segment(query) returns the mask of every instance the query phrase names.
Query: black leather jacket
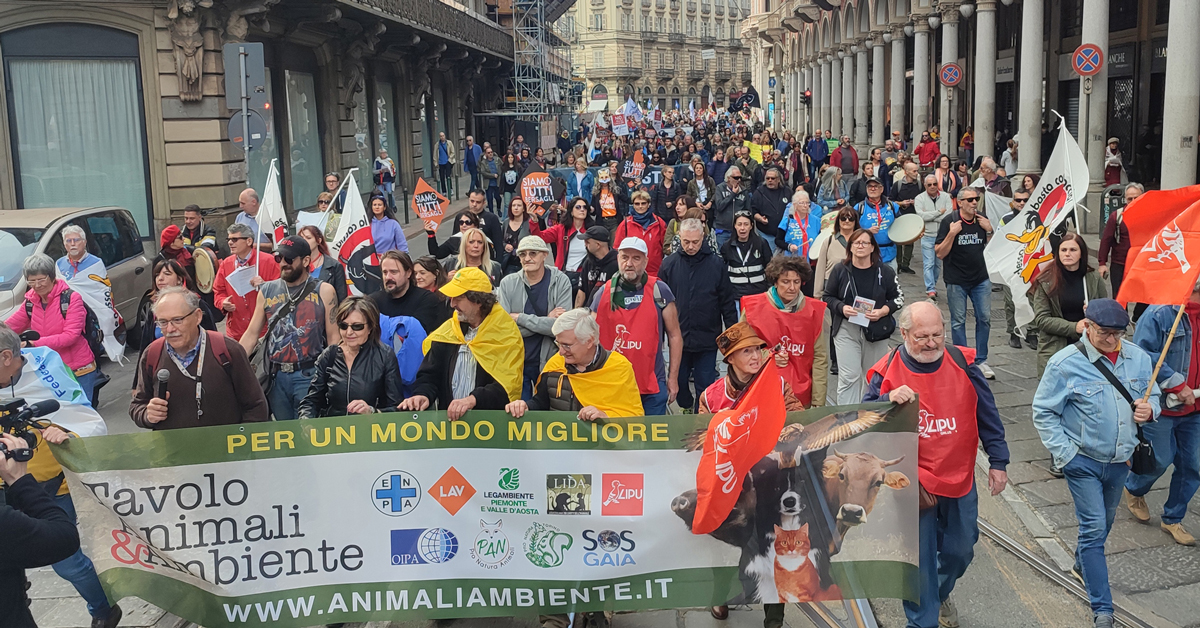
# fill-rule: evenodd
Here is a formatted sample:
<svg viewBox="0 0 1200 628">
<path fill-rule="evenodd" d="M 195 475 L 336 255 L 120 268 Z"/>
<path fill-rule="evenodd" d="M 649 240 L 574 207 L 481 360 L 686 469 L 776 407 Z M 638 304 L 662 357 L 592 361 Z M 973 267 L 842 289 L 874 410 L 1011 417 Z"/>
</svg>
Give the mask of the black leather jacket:
<svg viewBox="0 0 1200 628">
<path fill-rule="evenodd" d="M 353 377 L 348 371 L 340 344 L 327 347 L 316 360 L 315 371 L 307 394 L 298 408 L 298 418 L 311 418 L 329 416 L 345 416 L 348 403 L 352 400 L 363 400 L 380 412 L 394 411 L 403 398 L 401 374 L 395 354 L 380 342 L 368 342 L 360 350 L 353 362 Z"/>
</svg>

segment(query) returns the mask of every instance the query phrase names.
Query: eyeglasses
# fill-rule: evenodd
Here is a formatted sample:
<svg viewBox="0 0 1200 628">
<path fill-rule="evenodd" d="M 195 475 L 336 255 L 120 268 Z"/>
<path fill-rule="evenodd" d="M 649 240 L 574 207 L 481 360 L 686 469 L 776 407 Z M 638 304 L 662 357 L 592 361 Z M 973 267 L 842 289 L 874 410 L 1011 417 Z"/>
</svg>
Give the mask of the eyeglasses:
<svg viewBox="0 0 1200 628">
<path fill-rule="evenodd" d="M 356 332 L 360 332 L 367 328 L 367 324 L 363 323 L 351 323 L 339 322 L 337 325 L 340 330 L 344 331 L 348 329 L 351 329 Z"/>
<path fill-rule="evenodd" d="M 562 352 L 572 352 L 575 347 L 580 346 L 580 342 L 572 343 L 561 343 L 557 340 L 553 342 L 558 348 Z"/>
<path fill-rule="evenodd" d="M 852 246 L 859 247 L 869 247 L 873 245 L 873 241 L 857 241 L 852 243 Z"/>
<path fill-rule="evenodd" d="M 45 276 L 41 276 L 36 278 L 28 278 L 27 283 L 32 286 L 46 285 L 54 282 L 56 279 L 49 277 Z"/>
<path fill-rule="evenodd" d="M 944 337 L 944 332 L 936 332 L 931 335 L 925 336 L 914 336 L 913 339 L 915 343 L 923 345 L 927 344 L 931 341 L 941 341 Z"/>
<path fill-rule="evenodd" d="M 166 319 L 155 319 L 155 324 L 160 330 L 164 330 L 169 326 L 179 328 L 185 320 L 198 310 L 198 308 L 191 310 L 187 315 Z"/>
<path fill-rule="evenodd" d="M 1115 329 L 1105 328 L 1094 325 L 1091 326 L 1099 337 L 1106 339 L 1117 339 L 1124 335 L 1125 331 L 1124 329 Z"/>
<path fill-rule="evenodd" d="M 243 240 L 251 240 L 251 238 L 247 237 L 228 237 L 227 240 L 229 242 L 235 242 Z"/>
<path fill-rule="evenodd" d="M 69 245 L 82 243 L 86 241 L 85 239 L 76 237 L 69 238 L 64 238 L 64 244 Z"/>
</svg>

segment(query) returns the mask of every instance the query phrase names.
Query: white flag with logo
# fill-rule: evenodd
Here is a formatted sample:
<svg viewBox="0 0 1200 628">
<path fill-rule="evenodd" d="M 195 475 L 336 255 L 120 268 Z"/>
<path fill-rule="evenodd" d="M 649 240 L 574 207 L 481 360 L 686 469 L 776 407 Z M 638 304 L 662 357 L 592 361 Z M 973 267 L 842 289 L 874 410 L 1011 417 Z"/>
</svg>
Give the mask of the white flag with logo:
<svg viewBox="0 0 1200 628">
<path fill-rule="evenodd" d="M 992 281 L 1003 283 L 1011 289 L 1015 306 L 1015 320 L 1017 327 L 1023 330 L 1033 319 L 1032 307 L 1025 296 L 1043 264 L 1052 259 L 1051 244 L 1048 237 L 1086 197 L 1089 180 L 1089 173 L 1084 155 L 1076 142 L 1064 126 L 1060 127 L 1059 136 L 1043 175 L 1023 210 L 1001 227 L 994 221 L 994 235 L 985 250 L 985 262 Z"/>
<path fill-rule="evenodd" d="M 374 247 L 369 215 L 364 205 L 356 181 L 352 175 L 355 169 L 346 175 L 346 202 L 338 227 L 328 245 L 331 254 L 344 266 L 349 289 L 352 294 L 360 295 L 372 293 L 379 276 L 379 263 Z"/>
<path fill-rule="evenodd" d="M 274 244 L 286 236 L 287 219 L 279 185 L 279 176 L 277 168 L 277 160 L 272 160 L 262 197 L 259 211 L 256 217 L 260 233 L 267 233 Z"/>
<path fill-rule="evenodd" d="M 65 270 L 69 262 L 67 257 L 60 258 L 56 264 L 56 273 L 58 277 L 64 279 L 72 290 L 78 293 L 88 307 L 94 314 L 103 336 L 102 341 L 105 352 L 110 360 L 119 364 L 123 363 L 126 338 L 126 327 L 123 319 L 114 304 L 111 281 L 108 276 L 105 264 L 98 256 L 90 255 L 81 260 L 72 277 L 68 279 Z"/>
</svg>

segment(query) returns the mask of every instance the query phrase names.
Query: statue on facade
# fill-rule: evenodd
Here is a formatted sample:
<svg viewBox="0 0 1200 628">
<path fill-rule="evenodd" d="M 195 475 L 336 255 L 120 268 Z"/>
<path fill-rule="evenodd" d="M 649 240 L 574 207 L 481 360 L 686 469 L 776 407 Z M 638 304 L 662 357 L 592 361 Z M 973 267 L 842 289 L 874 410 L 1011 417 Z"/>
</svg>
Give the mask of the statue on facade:
<svg viewBox="0 0 1200 628">
<path fill-rule="evenodd" d="M 169 33 L 172 41 L 179 87 L 180 99 L 184 102 L 199 102 L 203 96 L 202 78 L 203 74 L 204 40 L 201 32 L 202 20 L 199 10 L 212 8 L 213 0 L 169 0 L 167 11 Z"/>
</svg>

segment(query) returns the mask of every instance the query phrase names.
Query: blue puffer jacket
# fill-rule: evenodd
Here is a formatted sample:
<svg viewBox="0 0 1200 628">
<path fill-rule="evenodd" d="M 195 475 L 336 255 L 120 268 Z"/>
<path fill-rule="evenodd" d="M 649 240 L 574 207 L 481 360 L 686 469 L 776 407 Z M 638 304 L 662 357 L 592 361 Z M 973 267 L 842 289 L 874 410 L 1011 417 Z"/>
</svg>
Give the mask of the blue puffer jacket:
<svg viewBox="0 0 1200 628">
<path fill-rule="evenodd" d="M 877 225 L 880 227 L 879 232 L 875 234 L 875 239 L 880 247 L 881 258 L 884 263 L 889 263 L 896 258 L 897 250 L 888 233 L 891 224 L 900 213 L 897 205 L 889 201 L 885 198 L 881 198 L 881 204 L 877 206 L 871 203 L 869 199 L 861 202 L 854 207 L 859 216 L 859 226 L 864 229 L 869 229 Z"/>
</svg>

